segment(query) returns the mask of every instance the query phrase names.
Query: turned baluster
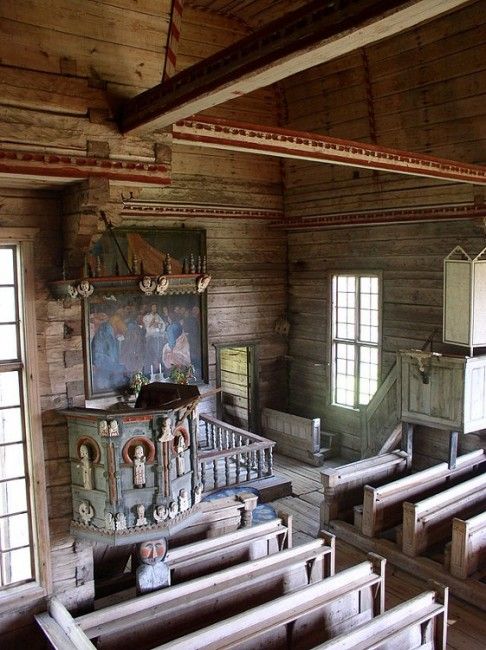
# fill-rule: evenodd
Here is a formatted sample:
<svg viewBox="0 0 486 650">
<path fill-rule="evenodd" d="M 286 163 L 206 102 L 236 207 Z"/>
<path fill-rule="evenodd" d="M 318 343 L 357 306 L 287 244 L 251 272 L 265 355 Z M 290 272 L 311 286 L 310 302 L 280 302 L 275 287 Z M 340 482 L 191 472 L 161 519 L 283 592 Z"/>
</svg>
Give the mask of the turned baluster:
<svg viewBox="0 0 486 650">
<path fill-rule="evenodd" d="M 263 476 L 264 454 L 264 450 L 258 450 L 257 453 L 257 473 L 259 479 Z"/>
<path fill-rule="evenodd" d="M 205 431 L 206 445 L 209 449 L 210 441 L 209 424 L 207 421 L 203 424 L 205 424 Z"/>
<path fill-rule="evenodd" d="M 225 474 L 226 486 L 230 485 L 230 457 L 226 456 L 224 460 L 225 462 Z"/>
<path fill-rule="evenodd" d="M 223 439 L 222 428 L 220 427 L 218 427 L 218 448 L 220 451 L 223 450 Z"/>
<path fill-rule="evenodd" d="M 211 445 L 212 449 L 216 449 L 216 435 L 215 428 L 214 424 L 211 424 Z"/>
<path fill-rule="evenodd" d="M 249 451 L 246 454 L 246 479 L 247 481 L 251 480 L 251 457 L 252 453 L 253 452 Z"/>
<path fill-rule="evenodd" d="M 201 480 L 203 492 L 205 491 L 206 483 L 206 464 L 203 460 L 200 464 L 200 470 Z"/>
<path fill-rule="evenodd" d="M 214 486 L 215 488 L 219 487 L 219 479 L 218 464 L 218 460 L 216 459 L 214 460 L 213 461 L 213 468 Z"/>
<path fill-rule="evenodd" d="M 239 483 L 240 481 L 240 464 L 242 460 L 241 458 L 241 454 L 239 453 L 237 453 L 235 457 L 236 461 L 236 483 Z"/>
<path fill-rule="evenodd" d="M 230 447 L 229 435 L 229 431 L 227 430 L 225 430 L 225 449 L 229 449 Z"/>
<path fill-rule="evenodd" d="M 270 476 L 273 475 L 273 447 L 269 447 L 268 450 L 268 470 L 267 474 Z"/>
</svg>

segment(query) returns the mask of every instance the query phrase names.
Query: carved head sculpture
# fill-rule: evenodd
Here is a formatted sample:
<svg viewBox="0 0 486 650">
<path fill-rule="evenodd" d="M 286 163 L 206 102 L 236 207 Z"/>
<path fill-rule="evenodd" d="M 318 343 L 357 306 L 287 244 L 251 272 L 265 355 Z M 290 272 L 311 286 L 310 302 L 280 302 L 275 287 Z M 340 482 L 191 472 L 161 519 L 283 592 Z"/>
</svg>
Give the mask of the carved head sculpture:
<svg viewBox="0 0 486 650">
<path fill-rule="evenodd" d="M 90 459 L 90 456 L 88 446 L 85 444 L 81 444 L 79 448 L 79 454 L 81 459 Z"/>
<path fill-rule="evenodd" d="M 136 445 L 134 449 L 134 459 L 143 459 L 144 457 L 144 449 L 142 445 Z"/>
<path fill-rule="evenodd" d="M 137 516 L 140 518 L 143 518 L 145 514 L 145 508 L 143 504 L 139 504 L 136 508 L 137 512 Z"/>
<path fill-rule="evenodd" d="M 157 540 L 147 541 L 140 544 L 139 551 L 141 561 L 145 564 L 150 565 L 154 565 L 163 561 L 167 552 L 167 542 L 165 538 L 162 538 Z"/>
</svg>

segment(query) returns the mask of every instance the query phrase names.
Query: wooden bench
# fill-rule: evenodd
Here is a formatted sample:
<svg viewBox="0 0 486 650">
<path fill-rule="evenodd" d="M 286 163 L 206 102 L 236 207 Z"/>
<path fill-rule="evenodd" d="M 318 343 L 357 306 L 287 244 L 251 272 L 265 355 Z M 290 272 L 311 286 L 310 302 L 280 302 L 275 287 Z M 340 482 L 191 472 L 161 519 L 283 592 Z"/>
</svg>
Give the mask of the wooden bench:
<svg viewBox="0 0 486 650">
<path fill-rule="evenodd" d="M 401 650 L 414 650 L 420 648 L 431 650 L 446 650 L 447 611 L 448 607 L 448 589 L 435 583 L 435 589 L 421 594 L 401 604 L 363 624 L 314 648 L 314 650 L 387 650 L 394 648 Z"/>
<path fill-rule="evenodd" d="M 402 514 L 402 506 L 405 501 L 409 501 L 430 491 L 444 485 L 453 480 L 466 475 L 477 469 L 482 463 L 486 463 L 486 453 L 481 449 L 458 457 L 455 469 L 451 470 L 445 462 L 378 487 L 365 485 L 363 496 L 362 519 L 361 529 L 363 534 L 369 537 L 377 537 L 386 529 L 393 527 L 401 522 Z"/>
<path fill-rule="evenodd" d="M 292 517 L 286 517 L 287 525 L 283 523 L 281 518 L 247 528 L 243 528 L 220 536 L 206 539 L 169 550 L 166 557 L 165 561 L 169 567 L 171 584 L 175 584 L 243 562 L 267 556 L 292 546 Z"/>
<path fill-rule="evenodd" d="M 165 644 L 157 646 L 154 650 L 194 650 L 204 648 L 215 650 L 224 648 L 287 647 L 310 647 L 342 632 L 348 630 L 384 612 L 384 574 L 385 560 L 370 553 L 369 560 L 345 570 L 325 580 L 276 599 L 270 602 Z"/>
<path fill-rule="evenodd" d="M 486 566 L 486 511 L 478 515 L 466 520 L 454 518 L 452 524 L 452 539 L 449 550 L 449 570 L 452 575 L 458 578 L 466 579 Z"/>
<path fill-rule="evenodd" d="M 436 543 L 450 538 L 452 533 L 452 519 L 455 515 L 468 516 L 478 514 L 477 510 L 486 505 L 486 474 L 483 474 L 446 490 L 429 498 L 416 503 L 404 502 L 403 507 L 403 538 L 402 549 L 404 554 L 413 557 L 423 553 L 427 548 Z"/>
<path fill-rule="evenodd" d="M 323 533 L 323 538 L 252 562 L 248 562 L 212 574 L 79 617 L 74 621 L 90 639 L 98 637 L 101 646 L 106 650 L 119 648 L 121 638 L 124 645 L 141 649 L 168 642 L 178 637 L 270 601 L 275 598 L 330 577 L 334 572 L 334 536 Z"/>
<path fill-rule="evenodd" d="M 324 489 L 324 497 L 321 507 L 321 526 L 326 527 L 333 519 L 340 519 L 351 522 L 353 507 L 363 502 L 363 488 L 367 483 L 375 486 L 380 485 L 401 475 L 406 472 L 410 464 L 410 456 L 404 452 L 398 451 L 361 460 L 338 467 L 321 470 L 321 479 Z"/>
<path fill-rule="evenodd" d="M 306 418 L 264 407 L 262 414 L 262 431 L 265 436 L 276 442 L 276 449 L 278 453 L 315 465 L 321 465 L 323 460 L 319 453 L 321 448 L 320 431 L 320 418 Z"/>
</svg>

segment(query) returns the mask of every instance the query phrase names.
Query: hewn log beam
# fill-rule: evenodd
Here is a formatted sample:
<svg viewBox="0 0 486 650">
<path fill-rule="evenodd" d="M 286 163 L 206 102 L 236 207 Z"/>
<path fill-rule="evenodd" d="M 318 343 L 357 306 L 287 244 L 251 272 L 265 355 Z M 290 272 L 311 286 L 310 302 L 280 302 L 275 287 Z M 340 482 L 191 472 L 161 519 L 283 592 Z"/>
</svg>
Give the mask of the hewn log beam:
<svg viewBox="0 0 486 650">
<path fill-rule="evenodd" d="M 153 129 L 163 127 L 239 96 L 269 85 L 298 72 L 338 57 L 346 53 L 402 31 L 461 5 L 468 0 L 336 0 L 332 1 L 315 0 L 308 5 L 277 20 L 231 46 L 154 87 L 129 100 L 124 107 L 120 119 L 120 130 L 125 133 L 147 124 Z"/>
<path fill-rule="evenodd" d="M 17 178 L 30 177 L 35 177 L 43 179 L 55 179 L 60 181 L 77 179 L 102 178 L 127 184 L 142 185 L 165 185 L 171 182 L 169 166 L 157 162 L 151 163 L 106 157 L 98 157 L 79 154 L 74 155 L 51 153 L 45 153 L 41 151 L 29 151 L 22 149 L 0 149 L 0 177 L 4 175 Z"/>
<path fill-rule="evenodd" d="M 372 169 L 383 171 L 482 185 L 486 185 L 486 167 L 439 158 L 428 155 L 395 149 L 307 132 L 235 122 L 212 118 L 184 120 L 173 126 L 173 137 L 175 141 L 186 144 L 251 152 L 253 153 Z"/>
<path fill-rule="evenodd" d="M 369 211 L 358 213 L 343 213 L 276 221 L 269 224 L 270 228 L 289 231 L 300 230 L 319 230 L 344 226 L 369 225 L 378 225 L 382 224 L 466 219 L 471 220 L 477 220 L 486 218 L 486 205 L 464 204 L 452 205 L 434 206 L 419 208 L 407 208 L 377 211 Z"/>
</svg>

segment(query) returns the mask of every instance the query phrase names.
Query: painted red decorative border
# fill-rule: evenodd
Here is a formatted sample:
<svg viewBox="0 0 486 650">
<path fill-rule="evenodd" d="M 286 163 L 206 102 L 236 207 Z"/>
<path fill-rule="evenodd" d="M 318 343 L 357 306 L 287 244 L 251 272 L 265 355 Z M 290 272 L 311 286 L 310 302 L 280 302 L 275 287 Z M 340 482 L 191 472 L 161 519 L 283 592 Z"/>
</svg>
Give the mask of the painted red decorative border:
<svg viewBox="0 0 486 650">
<path fill-rule="evenodd" d="M 269 224 L 269 228 L 287 230 L 318 229 L 341 226 L 385 224 L 390 223 L 449 220 L 486 218 L 486 204 L 470 205 L 463 205 L 437 206 L 418 208 L 408 208 L 382 211 L 342 214 L 332 214 L 313 217 L 300 218 L 284 221 L 277 221 Z"/>
<path fill-rule="evenodd" d="M 146 216 L 151 215 L 159 217 L 182 217 L 215 218 L 252 219 L 271 220 L 284 220 L 283 212 L 277 210 L 226 206 L 212 206 L 201 204 L 146 203 L 145 203 L 136 201 L 132 203 L 128 202 L 124 204 L 122 214 Z"/>
<path fill-rule="evenodd" d="M 65 179 L 93 177 L 100 177 L 132 183 L 164 185 L 170 183 L 170 173 L 166 165 L 154 163 L 106 158 L 99 158 L 76 155 L 65 155 L 39 152 L 19 151 L 7 149 L 0 149 L 0 173 Z"/>
<path fill-rule="evenodd" d="M 478 165 L 464 163 L 423 154 L 312 133 L 296 131 L 277 127 L 269 127 L 229 121 L 215 118 L 187 119 L 177 122 L 173 128 L 173 138 L 179 142 L 191 144 L 197 143 L 218 148 L 225 148 L 235 150 L 248 150 L 254 153 L 325 162 L 406 174 L 478 184 L 486 184 L 486 167 Z"/>
</svg>

